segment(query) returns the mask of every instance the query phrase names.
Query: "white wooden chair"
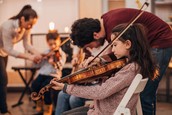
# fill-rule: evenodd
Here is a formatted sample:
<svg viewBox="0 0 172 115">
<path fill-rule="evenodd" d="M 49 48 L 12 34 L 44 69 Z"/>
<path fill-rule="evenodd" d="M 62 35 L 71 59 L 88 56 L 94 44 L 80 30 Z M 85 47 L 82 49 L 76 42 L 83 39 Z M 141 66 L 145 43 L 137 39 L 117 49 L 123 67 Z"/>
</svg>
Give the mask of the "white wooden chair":
<svg viewBox="0 0 172 115">
<path fill-rule="evenodd" d="M 148 78 L 142 79 L 142 75 L 141 74 L 137 74 L 129 87 L 123 98 L 117 108 L 114 114 L 115 115 L 131 115 L 130 110 L 129 108 L 126 108 L 126 106 L 134 93 L 135 94 L 142 92 L 148 80 Z M 139 96 L 136 108 L 137 112 L 137 115 L 143 115 L 142 110 L 140 99 L 140 96 Z"/>
</svg>

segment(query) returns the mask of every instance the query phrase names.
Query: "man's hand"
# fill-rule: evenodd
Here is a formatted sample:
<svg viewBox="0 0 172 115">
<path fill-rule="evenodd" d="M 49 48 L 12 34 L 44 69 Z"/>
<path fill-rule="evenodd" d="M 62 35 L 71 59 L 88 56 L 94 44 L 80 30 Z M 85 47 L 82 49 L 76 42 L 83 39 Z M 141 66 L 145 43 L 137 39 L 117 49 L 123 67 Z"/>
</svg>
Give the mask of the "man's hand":
<svg viewBox="0 0 172 115">
<path fill-rule="evenodd" d="M 84 60 L 80 65 L 80 68 L 84 68 L 94 65 L 98 63 L 100 63 L 101 59 L 100 61 L 100 58 L 96 58 L 89 66 L 88 64 L 95 58 L 93 56 L 89 57 L 89 58 Z"/>
<path fill-rule="evenodd" d="M 36 63 L 40 63 L 43 57 L 41 56 L 43 55 L 34 55 L 34 60 L 32 60 Z"/>
<path fill-rule="evenodd" d="M 71 62 L 73 66 L 77 65 L 78 63 L 78 57 L 76 56 L 74 57 L 73 58 Z"/>
<path fill-rule="evenodd" d="M 50 74 L 50 76 L 54 77 L 58 80 L 60 80 L 62 75 L 62 72 L 59 70 L 57 70 L 55 74 Z"/>
</svg>

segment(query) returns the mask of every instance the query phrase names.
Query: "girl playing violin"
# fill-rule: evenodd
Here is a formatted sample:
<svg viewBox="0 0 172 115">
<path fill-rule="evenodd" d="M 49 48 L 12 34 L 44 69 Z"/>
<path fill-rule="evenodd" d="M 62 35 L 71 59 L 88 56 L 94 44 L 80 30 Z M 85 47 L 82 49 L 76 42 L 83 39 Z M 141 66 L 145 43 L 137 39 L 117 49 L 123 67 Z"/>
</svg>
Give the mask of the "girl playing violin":
<svg viewBox="0 0 172 115">
<path fill-rule="evenodd" d="M 56 31 L 54 32 L 49 32 L 46 36 L 47 43 L 49 47 L 49 48 L 45 53 L 47 54 L 44 54 L 44 59 L 39 65 L 35 65 L 40 67 L 40 68 L 38 77 L 33 81 L 32 86 L 32 91 L 37 92 L 39 92 L 40 89 L 48 84 L 49 84 L 50 80 L 53 78 L 51 74 L 56 74 L 56 78 L 57 76 L 59 80 L 62 74 L 62 69 L 66 61 L 66 55 L 62 50 L 60 47 L 61 41 L 58 33 Z M 44 103 L 43 107 L 44 111 L 44 115 L 52 115 L 52 111 L 53 107 L 52 105 L 51 94 L 50 92 L 46 92 L 44 96 Z M 36 109 L 38 112 L 42 111 L 42 103 L 41 105 L 42 100 L 38 100 L 37 103 Z"/>
<path fill-rule="evenodd" d="M 50 83 L 53 84 L 53 89 L 58 90 L 62 90 L 67 93 L 76 96 L 94 100 L 94 104 L 91 106 L 69 111 L 64 113 L 64 115 L 86 115 L 84 114 L 93 115 L 113 115 L 116 109 L 127 90 L 134 78 L 138 73 L 142 74 L 144 78 L 148 77 L 153 80 L 154 79 L 156 75 L 155 75 L 157 68 L 153 60 L 146 37 L 145 28 L 140 24 L 134 24 L 118 39 L 116 39 L 112 45 L 112 51 L 117 58 L 118 59 L 124 57 L 126 57 L 127 61 L 127 64 L 117 72 L 116 73 L 112 73 L 111 77 L 108 79 L 103 83 L 91 86 L 74 85 L 70 85 L 62 83 L 58 83 L 54 78 Z M 133 95 L 127 106 L 131 111 L 131 115 L 135 115 L 135 109 L 137 101 L 137 99 L 138 93 L 137 95 Z M 113 28 L 111 36 L 111 39 L 114 39 L 119 33 L 122 30 L 126 27 L 126 24 L 121 24 Z M 90 109 L 87 111 L 83 111 L 87 109 Z M 88 47 L 88 44 L 84 44 L 87 45 Z"/>
</svg>

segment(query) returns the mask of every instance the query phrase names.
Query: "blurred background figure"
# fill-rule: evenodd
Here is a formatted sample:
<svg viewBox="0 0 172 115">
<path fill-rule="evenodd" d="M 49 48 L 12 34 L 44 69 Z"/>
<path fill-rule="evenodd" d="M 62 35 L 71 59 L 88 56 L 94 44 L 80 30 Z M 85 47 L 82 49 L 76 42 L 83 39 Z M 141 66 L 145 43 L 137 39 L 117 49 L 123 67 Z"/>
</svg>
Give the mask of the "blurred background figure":
<svg viewBox="0 0 172 115">
<path fill-rule="evenodd" d="M 40 69 L 38 73 L 39 73 L 37 78 L 33 81 L 32 86 L 32 91 L 39 93 L 39 92 L 44 86 L 48 85 L 52 78 L 56 77 L 59 79 L 61 78 L 62 74 L 62 70 L 64 65 L 66 61 L 66 55 L 63 50 L 62 50 L 60 46 L 61 46 L 61 40 L 57 31 L 50 31 L 46 36 L 46 40 L 49 47 L 49 49 L 44 52 L 43 61 L 40 62 L 42 63 L 39 63 Z M 51 95 L 51 91 L 47 91 L 49 92 L 45 92 L 43 99 L 43 102 L 42 100 L 38 100 L 36 103 L 36 109 L 38 112 L 42 112 L 43 110 L 43 115 L 52 115 L 53 107 L 52 100 L 53 102 Z"/>
<path fill-rule="evenodd" d="M 0 111 L 2 115 L 8 115 L 12 114 L 8 111 L 6 100 L 7 90 L 7 84 L 8 82 L 6 69 L 8 57 L 8 55 L 13 56 L 17 58 L 20 58 L 30 60 L 36 63 L 38 63 L 40 62 L 42 57 L 40 53 L 34 48 L 29 44 L 30 31 L 32 27 L 37 21 L 38 17 L 36 11 L 29 5 L 25 5 L 18 14 L 12 17 L 1 25 L 0 26 L 0 95 Z M 18 42 L 22 40 L 23 40 L 23 47 L 31 53 L 22 53 L 17 51 L 13 49 L 14 44 L 18 43 Z"/>
</svg>

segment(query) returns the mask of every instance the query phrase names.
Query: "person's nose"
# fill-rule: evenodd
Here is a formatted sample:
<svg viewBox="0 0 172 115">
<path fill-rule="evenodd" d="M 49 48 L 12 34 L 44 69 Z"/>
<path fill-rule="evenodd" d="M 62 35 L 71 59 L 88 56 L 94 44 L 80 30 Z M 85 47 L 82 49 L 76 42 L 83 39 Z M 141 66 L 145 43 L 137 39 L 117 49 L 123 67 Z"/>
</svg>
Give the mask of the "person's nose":
<svg viewBox="0 0 172 115">
<path fill-rule="evenodd" d="M 53 46 L 52 44 L 52 48 L 55 49 L 56 47 L 55 43 Z"/>
<path fill-rule="evenodd" d="M 112 48 L 112 52 L 115 52 L 115 48 L 113 46 Z"/>
</svg>

